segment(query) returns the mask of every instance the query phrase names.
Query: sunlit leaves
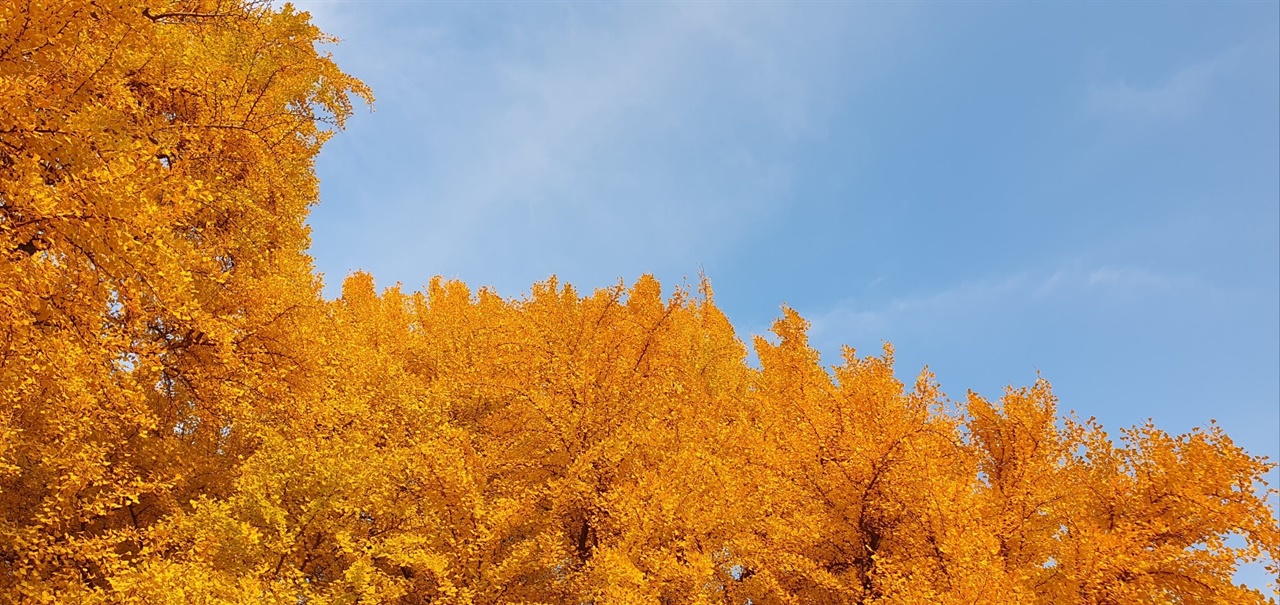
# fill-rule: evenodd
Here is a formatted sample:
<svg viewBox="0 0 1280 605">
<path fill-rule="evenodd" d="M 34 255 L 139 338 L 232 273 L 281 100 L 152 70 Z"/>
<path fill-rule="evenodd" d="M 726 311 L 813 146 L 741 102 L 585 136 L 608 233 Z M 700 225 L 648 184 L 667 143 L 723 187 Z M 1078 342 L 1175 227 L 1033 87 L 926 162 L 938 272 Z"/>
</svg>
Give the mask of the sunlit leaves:
<svg viewBox="0 0 1280 605">
<path fill-rule="evenodd" d="M 0 593 L 25 598 L 107 590 L 115 569 L 132 566 L 146 549 L 153 525 L 183 509 L 192 498 L 225 496 L 240 463 L 258 445 L 255 424 L 283 422 L 290 413 L 283 402 L 309 391 L 307 376 L 319 359 L 312 335 L 320 308 L 306 250 L 305 214 L 317 191 L 311 163 L 325 135 L 319 119 L 342 119 L 351 109 L 350 95 L 366 92 L 314 48 L 324 38 L 303 14 L 258 3 L 201 1 L 25 1 L 0 3 L 0 307 L 0 390 L 6 403 L 0 414 L 0 561 Z"/>
<path fill-rule="evenodd" d="M 1231 583 L 1239 560 L 1275 563 L 1280 539 L 1261 479 L 1274 465 L 1240 450 L 1216 426 L 1175 437 L 1147 425 L 1109 436 L 1096 423 L 1062 415 L 1046 380 L 987 399 L 949 400 L 926 369 L 910 387 L 900 382 L 888 344 L 880 356 L 860 357 L 849 348 L 837 367 L 823 367 L 799 313 L 785 308 L 770 338 L 755 337 L 756 368 L 705 282 L 665 293 L 652 276 L 583 294 L 553 278 L 515 299 L 436 278 L 421 292 L 376 289 L 371 275 L 350 275 L 338 300 L 324 301 L 307 257 L 304 218 L 318 191 L 311 164 L 322 142 L 368 91 L 315 49 L 326 38 L 292 7 L 230 1 L 19 0 L 0 5 L 0 309 L 0 602 L 205 603 L 1152 603 L 1265 603 L 1266 595 Z"/>
</svg>

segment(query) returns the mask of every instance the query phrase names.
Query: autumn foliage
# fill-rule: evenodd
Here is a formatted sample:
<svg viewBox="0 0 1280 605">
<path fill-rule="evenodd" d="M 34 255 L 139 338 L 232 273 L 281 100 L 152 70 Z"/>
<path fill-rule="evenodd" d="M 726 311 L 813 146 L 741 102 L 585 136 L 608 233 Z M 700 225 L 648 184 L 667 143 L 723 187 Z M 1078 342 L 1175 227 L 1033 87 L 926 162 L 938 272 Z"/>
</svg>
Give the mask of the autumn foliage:
<svg viewBox="0 0 1280 605">
<path fill-rule="evenodd" d="M 782 603 L 1261 603 L 1272 598 L 1231 581 L 1240 561 L 1264 561 L 1275 575 L 1280 536 L 1262 479 L 1275 465 L 1239 449 L 1216 427 L 1173 437 L 1148 424 L 1111 436 L 1094 422 L 1061 413 L 1046 381 L 1007 390 L 999 400 L 946 398 L 926 370 L 909 387 L 896 378 L 891 348 L 826 369 L 806 340 L 806 322 L 790 309 L 773 325 L 774 339 L 754 338 L 758 369 L 704 282 L 665 295 L 652 277 L 583 294 L 551 278 L 518 300 L 437 278 L 424 292 L 377 291 L 370 275 L 351 275 L 338 300 L 323 300 L 309 258 L 305 215 L 319 193 L 312 163 L 323 142 L 368 91 L 316 49 L 326 39 L 303 12 L 240 0 L 18 0 L 0 3 L 0 472 L 0 603 Z"/>
</svg>

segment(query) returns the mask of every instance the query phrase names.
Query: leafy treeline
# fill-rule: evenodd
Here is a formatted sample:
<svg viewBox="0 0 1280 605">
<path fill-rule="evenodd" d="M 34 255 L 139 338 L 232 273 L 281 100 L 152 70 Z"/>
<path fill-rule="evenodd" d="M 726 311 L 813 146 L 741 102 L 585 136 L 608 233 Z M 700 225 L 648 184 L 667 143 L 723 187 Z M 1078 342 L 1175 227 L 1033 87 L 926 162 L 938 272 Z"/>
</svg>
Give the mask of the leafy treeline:
<svg viewBox="0 0 1280 605">
<path fill-rule="evenodd" d="M 315 49 L 328 39 L 293 8 L 239 0 L 18 0 L 0 3 L 0 428 L 0 603 L 1069 603 L 1251 603 L 1269 599 L 1230 580 L 1239 560 L 1275 561 L 1280 535 L 1259 483 L 1273 465 L 1240 449 L 1215 427 L 1174 437 L 1148 425 L 1111 437 L 1093 422 L 1061 416 L 1046 382 L 1007 391 L 999 401 L 946 399 L 927 371 L 909 389 L 895 378 L 891 349 L 826 370 L 806 341 L 806 322 L 789 309 L 775 324 L 776 343 L 756 338 L 757 370 L 705 284 L 666 297 L 652 278 L 583 295 L 551 279 L 518 301 L 437 279 L 423 292 L 377 291 L 367 274 L 348 277 L 340 300 L 324 301 L 308 257 L 304 217 L 318 195 L 312 160 L 329 133 L 369 91 Z"/>
</svg>

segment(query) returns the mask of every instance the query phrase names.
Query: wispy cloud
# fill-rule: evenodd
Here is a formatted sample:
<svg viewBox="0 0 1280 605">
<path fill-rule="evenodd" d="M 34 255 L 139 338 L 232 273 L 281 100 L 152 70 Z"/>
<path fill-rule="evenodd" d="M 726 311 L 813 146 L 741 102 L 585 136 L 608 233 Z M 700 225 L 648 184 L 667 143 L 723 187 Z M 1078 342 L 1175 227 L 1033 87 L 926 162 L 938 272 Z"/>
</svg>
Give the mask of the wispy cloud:
<svg viewBox="0 0 1280 605">
<path fill-rule="evenodd" d="M 905 330 L 941 324 L 962 325 L 976 318 L 1010 313 L 1061 302 L 1076 304 L 1088 302 L 1127 303 L 1153 296 L 1186 295 L 1217 297 L 1217 292 L 1213 287 L 1193 277 L 1161 273 L 1130 265 L 1108 265 L 1086 266 L 1076 262 L 1054 270 L 1018 273 L 995 278 L 963 282 L 941 290 L 900 297 L 878 304 L 847 300 L 812 315 L 814 341 L 825 341 L 837 336 L 843 339 L 885 339 Z"/>
<path fill-rule="evenodd" d="M 1115 114 L 1132 117 L 1157 119 L 1183 118 L 1195 112 L 1207 96 L 1213 73 L 1213 63 L 1201 63 L 1189 67 L 1177 73 L 1161 85 L 1150 87 L 1135 86 L 1123 80 L 1105 85 L 1091 87 L 1087 104 L 1093 111 L 1103 114 Z"/>
<path fill-rule="evenodd" d="M 1156 84 L 1133 83 L 1125 79 L 1118 79 L 1104 84 L 1095 82 L 1090 87 L 1086 102 L 1088 109 L 1098 115 L 1110 115 L 1139 119 L 1158 120 L 1183 119 L 1197 112 L 1211 94 L 1215 78 L 1237 60 L 1243 49 L 1236 47 L 1211 58 L 1186 66 Z"/>
<path fill-rule="evenodd" d="M 371 201 L 384 210 L 357 217 L 370 223 L 394 214 L 394 224 L 327 223 L 324 204 L 315 212 L 316 241 L 349 241 L 378 234 L 362 245 L 402 259 L 432 258 L 435 271 L 449 273 L 514 254 L 552 256 L 543 264 L 571 277 L 575 266 L 608 266 L 613 276 L 708 261 L 781 208 L 793 190 L 794 153 L 806 140 L 825 136 L 824 123 L 856 85 L 860 68 L 848 58 L 885 37 L 888 21 L 862 25 L 843 7 L 730 6 L 713 3 L 681 5 L 484 5 L 397 5 L 379 17 L 359 3 L 303 2 L 323 27 L 348 40 L 337 52 L 345 68 L 372 84 L 379 97 L 378 113 L 355 126 L 325 151 L 330 159 L 345 154 L 394 195 Z"/>
</svg>

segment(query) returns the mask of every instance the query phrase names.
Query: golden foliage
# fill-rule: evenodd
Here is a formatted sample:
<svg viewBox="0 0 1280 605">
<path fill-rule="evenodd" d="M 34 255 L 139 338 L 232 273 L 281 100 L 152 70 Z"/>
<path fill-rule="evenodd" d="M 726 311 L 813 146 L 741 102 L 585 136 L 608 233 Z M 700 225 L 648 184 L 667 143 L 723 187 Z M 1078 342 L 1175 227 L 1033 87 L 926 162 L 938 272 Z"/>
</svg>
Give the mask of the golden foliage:
<svg viewBox="0 0 1280 605">
<path fill-rule="evenodd" d="M 1259 483 L 1273 465 L 1238 448 L 1216 427 L 1176 437 L 1146 425 L 1112 438 L 1095 423 L 1060 415 L 1047 381 L 1007 391 L 999 401 L 947 399 L 926 370 L 909 389 L 894 376 L 892 349 L 826 369 L 806 340 L 807 323 L 790 309 L 775 324 L 776 343 L 756 338 L 757 369 L 705 284 L 666 296 L 652 277 L 583 295 L 552 279 L 519 300 L 437 279 L 424 292 L 377 291 L 368 274 L 348 277 L 339 300 L 323 301 L 306 255 L 305 214 L 318 193 L 311 163 L 328 133 L 319 124 L 340 124 L 366 90 L 315 50 L 325 37 L 292 8 L 228 1 L 29 0 L 0 5 L 0 303 L 0 553 L 0 602 L 201 603 L 1199 603 L 1269 602 L 1266 594 L 1231 583 L 1239 561 L 1276 561 L 1280 535 Z"/>
</svg>

